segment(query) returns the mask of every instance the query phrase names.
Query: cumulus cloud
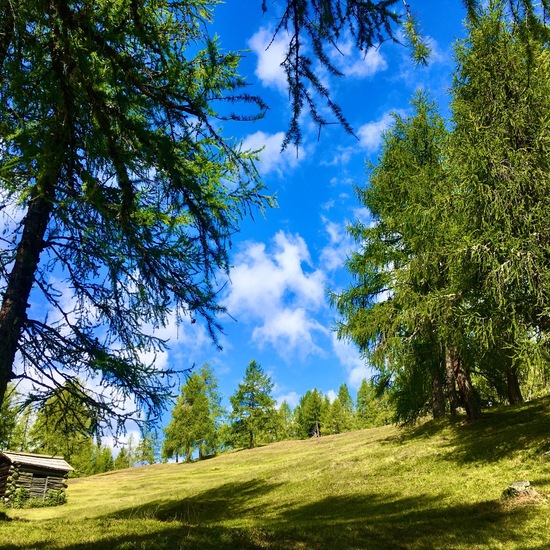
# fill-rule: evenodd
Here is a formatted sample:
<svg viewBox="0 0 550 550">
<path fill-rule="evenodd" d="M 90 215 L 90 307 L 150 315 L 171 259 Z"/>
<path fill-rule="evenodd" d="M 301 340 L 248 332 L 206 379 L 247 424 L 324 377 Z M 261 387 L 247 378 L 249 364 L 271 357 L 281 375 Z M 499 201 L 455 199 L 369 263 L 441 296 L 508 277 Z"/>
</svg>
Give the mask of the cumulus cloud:
<svg viewBox="0 0 550 550">
<path fill-rule="evenodd" d="M 360 140 L 360 146 L 369 153 L 375 153 L 380 147 L 382 143 L 382 133 L 392 125 L 393 119 L 391 113 L 387 112 L 380 119 L 366 123 L 358 129 L 357 134 Z"/>
<path fill-rule="evenodd" d="M 297 351 L 305 355 L 321 352 L 316 343 L 315 333 L 329 334 L 327 329 L 315 319 L 315 314 L 326 306 L 324 291 L 325 285 L 325 276 L 322 271 L 311 269 L 311 260 L 307 246 L 302 237 L 279 231 L 274 238 L 269 248 L 263 243 L 249 242 L 237 257 L 231 276 L 232 283 L 224 304 L 230 313 L 254 325 L 251 338 L 260 345 L 270 344 L 284 357 L 288 352 Z"/>
<path fill-rule="evenodd" d="M 325 269 L 329 271 L 333 271 L 342 267 L 351 253 L 354 243 L 347 233 L 346 228 L 344 223 L 335 223 L 324 217 L 321 217 L 329 240 L 328 244 L 324 247 L 321 253 L 321 262 Z"/>
<path fill-rule="evenodd" d="M 279 408 L 285 400 L 292 410 L 298 405 L 301 396 L 295 391 L 292 391 L 285 394 L 280 394 L 276 395 L 277 408 Z"/>
<path fill-rule="evenodd" d="M 378 152 L 382 144 L 382 135 L 384 131 L 391 127 L 394 121 L 393 112 L 403 116 L 404 111 L 400 110 L 390 111 L 383 114 L 379 119 L 367 122 L 357 129 L 356 134 L 359 139 L 359 147 L 355 146 L 351 147 L 337 147 L 332 157 L 324 161 L 323 164 L 334 166 L 339 165 L 344 166 L 349 163 L 352 158 L 358 155 L 372 154 Z"/>
<path fill-rule="evenodd" d="M 248 43 L 251 49 L 258 56 L 258 61 L 255 73 L 265 87 L 271 87 L 275 88 L 283 93 L 287 92 L 287 84 L 285 72 L 281 64 L 283 62 L 289 39 L 288 34 L 282 31 L 273 38 L 273 33 L 269 28 L 262 27 L 251 37 Z"/>
<path fill-rule="evenodd" d="M 330 403 L 333 403 L 338 396 L 338 394 L 332 389 L 331 389 L 326 392 L 326 395 L 329 399 Z"/>
<path fill-rule="evenodd" d="M 345 58 L 347 61 L 342 67 L 342 71 L 346 77 L 357 78 L 364 78 L 369 77 L 387 68 L 387 62 L 377 47 L 373 47 L 365 54 L 357 51 L 354 56 L 350 56 Z"/>
<path fill-rule="evenodd" d="M 260 161 L 258 168 L 259 172 L 263 175 L 271 172 L 275 172 L 282 176 L 290 170 L 296 167 L 299 161 L 303 160 L 306 154 L 304 149 L 300 147 L 297 155 L 295 148 L 280 151 L 284 137 L 284 133 L 280 132 L 273 134 L 268 134 L 262 131 L 258 131 L 246 137 L 243 142 L 243 150 L 259 151 Z"/>
</svg>

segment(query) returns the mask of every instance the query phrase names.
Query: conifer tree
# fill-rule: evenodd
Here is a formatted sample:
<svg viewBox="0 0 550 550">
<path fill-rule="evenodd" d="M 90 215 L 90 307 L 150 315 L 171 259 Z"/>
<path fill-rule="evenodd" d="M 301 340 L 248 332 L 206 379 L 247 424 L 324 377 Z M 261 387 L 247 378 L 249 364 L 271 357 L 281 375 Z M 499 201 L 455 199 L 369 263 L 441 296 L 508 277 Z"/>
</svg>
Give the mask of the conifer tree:
<svg viewBox="0 0 550 550">
<path fill-rule="evenodd" d="M 290 407 L 286 400 L 284 400 L 279 407 L 274 418 L 274 435 L 276 441 L 282 441 L 292 439 L 294 434 L 293 415 Z"/>
<path fill-rule="evenodd" d="M 233 429 L 236 435 L 242 437 L 242 441 L 251 449 L 260 441 L 266 430 L 272 427 L 275 414 L 276 416 L 275 403 L 272 394 L 273 383 L 270 378 L 259 364 L 254 360 L 247 366 L 243 380 L 238 386 L 236 391 L 230 398 L 232 409 L 231 416 Z"/>
<path fill-rule="evenodd" d="M 205 380 L 200 373 L 194 372 L 188 378 L 186 382 L 182 387 L 180 395 L 172 411 L 172 418 L 165 431 L 162 454 L 164 458 L 171 458 L 175 456 L 177 462 L 180 455 L 184 456 L 186 461 L 190 461 L 195 450 L 202 457 L 205 447 L 205 441 L 212 441 L 215 426 Z"/>
<path fill-rule="evenodd" d="M 227 248 L 241 218 L 257 207 L 261 209 L 273 201 L 264 196 L 252 155 L 220 133 L 219 120 L 249 120 L 263 115 L 264 102 L 241 91 L 246 82 L 236 73 L 240 55 L 222 51 L 217 40 L 209 38 L 208 25 L 212 18 L 212 6 L 202 0 L 116 2 L 104 0 L 85 2 L 0 0 L 0 212 L 15 209 L 19 223 L 11 224 L 6 216 L 0 258 L 0 405 L 10 379 L 28 378 L 37 389 L 32 397 L 42 403 L 75 374 L 85 381 L 94 378 L 93 393 L 84 394 L 74 385 L 75 397 L 94 406 L 99 421 L 136 417 L 128 402 L 154 416 L 160 415 L 169 392 L 165 376 L 172 374 L 142 360 L 144 354 L 165 350 L 166 344 L 153 333 L 172 319 L 188 324 L 202 318 L 215 342 L 219 326 L 217 315 L 224 309 L 218 304 L 213 278 L 229 268 Z M 47 304 L 54 314 L 29 307 L 37 299 Z"/>
<path fill-rule="evenodd" d="M 0 408 L 0 450 L 18 450 L 13 447 L 17 427 L 18 419 L 20 416 L 20 409 L 17 402 L 18 398 L 18 394 L 14 386 L 10 384 L 7 389 L 6 396 Z"/>
<path fill-rule="evenodd" d="M 320 437 L 322 433 L 322 421 L 330 406 L 330 402 L 325 402 L 321 391 L 316 388 L 309 390 L 301 397 L 297 406 L 294 411 L 296 422 L 298 426 L 299 438 Z"/>
<path fill-rule="evenodd" d="M 131 3 L 101 0 L 92 4 L 84 2 L 0 0 L 0 211 L 16 208 L 23 214 L 14 229 L 7 220 L 0 260 L 0 406 L 10 379 L 27 377 L 41 390 L 32 396 L 43 402 L 70 377 L 99 378 L 101 390 L 92 400 L 102 423 L 118 417 L 120 427 L 135 411 L 126 412 L 128 401 L 158 417 L 169 395 L 163 380 L 169 374 L 141 361 L 144 353 L 165 350 L 166 343 L 154 336 L 154 329 L 167 323 L 173 313 L 180 323 L 203 318 L 215 343 L 219 327 L 217 316 L 224 308 L 217 304 L 213 276 L 229 267 L 227 248 L 240 218 L 256 207 L 261 209 L 273 201 L 263 195 L 251 153 L 242 151 L 237 143 L 225 138 L 218 129 L 220 120 L 250 120 L 262 115 L 266 107 L 261 100 L 241 91 L 246 81 L 237 74 L 239 54 L 224 52 L 208 33 L 213 4 L 199 0 L 180 2 L 139 0 Z M 327 124 L 317 100 L 323 100 L 336 119 L 351 133 L 351 128 L 312 67 L 314 58 L 334 75 L 339 74 L 325 48 L 338 48 L 337 40 L 346 27 L 353 34 L 357 48 L 365 53 L 384 39 L 395 39 L 395 29 L 402 24 L 417 61 L 424 61 L 427 51 L 408 12 L 402 19 L 391 7 L 397 0 L 370 2 L 331 0 L 326 2 L 286 0 L 275 33 L 291 33 L 284 65 L 288 80 L 292 120 L 286 142 L 300 143 L 299 116 L 306 106 L 317 124 Z M 42 299 L 56 312 L 56 317 L 34 315 L 29 304 Z M 238 103 L 258 107 L 251 111 L 225 108 Z M 20 354 L 22 367 L 16 368 L 16 354 Z"/>
<path fill-rule="evenodd" d="M 466 328 L 482 352 L 479 368 L 494 384 L 499 395 L 511 403 L 522 402 L 520 383 L 530 366 L 546 369 L 547 337 L 550 324 L 548 287 L 550 283 L 548 243 L 550 239 L 548 216 L 550 209 L 550 159 L 548 118 L 550 114 L 550 66 L 548 52 L 548 29 L 537 11 L 522 13 L 505 2 L 495 0 L 471 12 L 467 38 L 459 42 L 456 51 L 457 66 L 452 93 L 453 130 L 449 150 L 452 174 L 456 183 L 457 241 L 452 260 L 460 270 L 455 289 L 463 295 Z"/>
<path fill-rule="evenodd" d="M 88 463 L 92 461 L 94 446 L 94 437 L 98 435 L 97 424 L 93 408 L 87 408 L 83 402 L 73 396 L 80 391 L 72 392 L 71 386 L 80 385 L 79 380 L 68 382 L 54 393 L 37 411 L 29 435 L 30 444 L 34 452 L 63 456 L 70 464 L 74 461 L 76 470 L 80 463 L 86 464 L 85 468 L 88 472 Z"/>
</svg>

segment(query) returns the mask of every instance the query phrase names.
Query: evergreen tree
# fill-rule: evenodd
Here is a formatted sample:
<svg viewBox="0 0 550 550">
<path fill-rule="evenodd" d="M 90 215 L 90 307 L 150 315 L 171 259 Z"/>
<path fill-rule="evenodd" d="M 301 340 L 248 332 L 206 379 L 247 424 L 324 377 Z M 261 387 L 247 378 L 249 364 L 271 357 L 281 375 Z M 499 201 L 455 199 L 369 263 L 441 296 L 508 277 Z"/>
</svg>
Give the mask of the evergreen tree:
<svg viewBox="0 0 550 550">
<path fill-rule="evenodd" d="M 492 382 L 498 393 L 512 404 L 523 400 L 520 384 L 531 366 L 536 365 L 539 370 L 547 369 L 547 335 L 550 325 L 548 286 L 550 282 L 549 255 L 547 248 L 550 236 L 547 220 L 550 207 L 550 163 L 549 159 L 550 67 L 546 22 L 534 12 L 523 15 L 503 1 L 491 1 L 488 5 L 471 12 L 467 36 L 456 48 L 457 67 L 452 92 L 453 98 L 451 106 L 454 127 L 449 148 L 451 168 L 457 189 L 454 204 L 459 222 L 456 243 L 452 260 L 460 269 L 455 286 L 464 298 L 463 315 L 467 323 L 466 330 L 475 339 L 479 352 L 479 371 Z"/>
<path fill-rule="evenodd" d="M 449 289 L 449 263 L 446 252 L 452 223 L 446 213 L 450 187 L 444 165 L 448 135 L 444 122 L 424 92 L 419 92 L 412 102 L 414 114 L 406 118 L 395 115 L 395 125 L 385 134 L 383 149 L 377 165 L 372 167 L 368 186 L 358 189 L 359 198 L 370 211 L 376 223 L 368 225 L 357 222 L 350 227 L 350 233 L 361 247 L 346 264 L 354 279 L 349 289 L 339 294 L 333 293 L 330 298 L 344 317 L 338 328 L 340 337 L 350 338 L 380 372 L 382 379 L 392 380 L 397 388 L 398 414 L 403 421 L 412 421 L 431 407 L 435 416 L 441 413 L 442 390 L 445 370 L 445 349 L 453 350 L 453 376 L 460 376 L 463 401 L 470 403 L 470 419 L 477 418 L 479 411 L 471 387 L 468 366 L 461 355 L 467 347 L 460 322 L 454 313 L 459 309 Z"/>
<path fill-rule="evenodd" d="M 206 441 L 212 444 L 215 428 L 215 423 L 208 394 L 208 390 L 205 380 L 200 373 L 195 372 L 190 375 L 182 387 L 181 392 L 172 412 L 172 418 L 165 431 L 162 454 L 163 458 L 171 458 L 175 456 L 177 462 L 180 455 L 184 456 L 186 461 L 191 461 L 194 450 L 198 452 L 201 458 L 206 448 Z"/>
<path fill-rule="evenodd" d="M 94 474 L 102 473 L 110 471 L 114 469 L 114 461 L 111 449 L 98 443 L 96 447 L 96 451 L 94 459 Z"/>
<path fill-rule="evenodd" d="M 10 384 L 7 389 L 5 398 L 0 408 L 0 450 L 18 450 L 12 445 L 16 444 L 14 439 L 20 414 L 20 408 L 17 402 L 18 396 L 14 386 Z"/>
<path fill-rule="evenodd" d="M 275 423 L 275 427 L 274 432 L 276 441 L 282 441 L 292 439 L 294 435 L 295 427 L 294 427 L 292 410 L 286 400 L 284 400 L 279 407 L 275 416 L 274 415 Z"/>
<path fill-rule="evenodd" d="M 323 399 L 323 394 L 316 388 L 306 392 L 301 398 L 294 412 L 295 417 L 298 428 L 298 433 L 300 438 L 317 437 L 321 436 L 321 425 L 324 414 L 327 409 L 327 403 Z M 328 403 L 329 408 L 331 403 Z"/>
<path fill-rule="evenodd" d="M 10 450 L 24 452 L 31 452 L 31 432 L 34 419 L 33 411 L 30 406 L 26 406 L 17 417 L 16 424 L 13 431 L 9 445 Z"/>
<path fill-rule="evenodd" d="M 337 396 L 332 403 L 327 403 L 326 409 L 321 422 L 322 426 L 322 434 L 325 435 L 337 434 L 342 433 L 348 430 L 348 428 L 346 424 L 347 416 L 340 400 Z"/>
<path fill-rule="evenodd" d="M 136 449 L 136 463 L 141 464 L 156 464 L 159 452 L 159 446 L 160 444 L 158 430 L 150 428 L 145 428 L 142 432 L 141 437 Z"/>
<path fill-rule="evenodd" d="M 226 412 L 221 404 L 222 398 L 218 388 L 218 381 L 210 365 L 206 363 L 199 369 L 199 374 L 203 381 L 205 386 L 206 395 L 208 400 L 210 415 L 210 421 L 205 425 L 206 429 L 202 437 L 203 441 L 199 449 L 200 456 L 205 456 L 217 453 L 219 447 L 217 435 L 218 428 L 226 414 Z"/>
<path fill-rule="evenodd" d="M 389 403 L 386 391 L 382 395 L 378 395 L 376 384 L 372 380 L 368 381 L 363 379 L 359 388 L 356 401 L 356 426 L 361 429 L 376 427 L 388 424 L 396 414 Z"/>
<path fill-rule="evenodd" d="M 241 437 L 251 450 L 257 443 L 261 441 L 266 429 L 272 426 L 275 413 L 275 402 L 272 395 L 273 382 L 258 363 L 253 360 L 247 366 L 243 380 L 238 386 L 235 394 L 230 397 L 232 408 L 231 416 L 233 428 L 236 435 Z"/>
<path fill-rule="evenodd" d="M 42 390 L 33 396 L 44 403 L 53 391 L 43 380 L 102 377 L 100 386 L 109 389 L 90 400 L 105 423 L 114 415 L 122 424 L 127 416 L 118 408 L 127 398 L 158 416 L 168 396 L 163 373 L 139 360 L 142 352 L 163 350 L 165 343 L 144 330 L 145 325 L 161 326 L 174 311 L 179 321 L 203 317 L 214 341 L 219 327 L 216 316 L 223 309 L 217 302 L 212 278 L 220 269 L 228 270 L 227 248 L 240 218 L 253 207 L 266 205 L 251 156 L 218 132 L 219 119 L 248 120 L 261 116 L 266 107 L 262 101 L 240 91 L 245 82 L 236 72 L 239 54 L 222 52 L 217 41 L 209 39 L 208 25 L 212 20 L 212 5 L 201 0 L 127 4 L 100 0 L 92 8 L 86 3 L 62 4 L 1 0 L 0 45 L 0 161 L 1 209 L 15 204 L 26 212 L 0 256 L 2 272 L 0 314 L 0 406 L 9 381 L 15 376 L 31 379 Z M 285 142 L 300 143 L 299 118 L 305 106 L 319 126 L 327 123 L 318 104 L 320 98 L 350 133 L 350 127 L 312 67 L 312 55 L 334 75 L 339 75 L 325 48 L 338 49 L 337 40 L 347 26 L 359 50 L 366 52 L 384 39 L 395 37 L 395 27 L 402 26 L 417 61 L 423 62 L 428 52 L 408 12 L 401 18 L 391 7 L 395 0 L 364 3 L 356 0 L 316 2 L 287 0 L 275 33 L 290 32 L 284 67 L 288 79 L 292 121 Z M 62 314 L 53 322 L 30 315 L 31 289 Z M 76 307 L 66 311 L 64 293 L 54 286 L 52 272 L 67 274 L 62 287 L 71 289 Z M 234 115 L 216 104 L 254 103 L 258 110 Z M 15 354 L 21 353 L 24 366 L 16 373 Z"/>
<path fill-rule="evenodd" d="M 221 135 L 219 120 L 257 119 L 266 109 L 262 101 L 242 92 L 245 80 L 236 73 L 240 54 L 222 51 L 218 41 L 208 37 L 213 8 L 202 0 L 114 3 L 108 0 L 74 3 L 1 0 L 0 45 L 0 210 L 16 207 L 24 213 L 14 228 L 7 224 L 0 259 L 0 405 L 9 381 L 16 377 L 30 380 L 38 390 L 32 396 L 43 404 L 59 386 L 78 375 L 83 380 L 95 379 L 94 393 L 76 395 L 96 409 L 98 420 L 106 422 L 113 416 L 123 422 L 131 413 L 120 412 L 128 398 L 155 417 L 161 413 L 168 394 L 165 376 L 171 374 L 141 360 L 145 352 L 160 352 L 167 345 L 153 331 L 175 317 L 180 323 L 202 318 L 215 342 L 219 326 L 216 316 L 222 311 L 213 279 L 229 269 L 228 246 L 241 218 L 257 207 L 261 209 L 273 201 L 264 196 L 251 153 L 242 151 L 239 144 Z M 57 314 L 38 316 L 43 308 L 29 308 L 39 298 Z M 14 362 L 17 352 L 21 357 L 20 367 Z M 229 103 L 240 113 L 229 112 Z"/>
<path fill-rule="evenodd" d="M 81 464 L 86 464 L 85 471 L 92 460 L 93 449 L 94 445 L 93 438 L 97 433 L 97 425 L 93 410 L 88 409 L 83 402 L 74 397 L 75 392 L 71 391 L 71 386 L 79 385 L 79 381 L 70 381 L 54 393 L 37 411 L 36 416 L 29 433 L 30 444 L 34 452 L 63 456 L 77 471 Z M 75 462 L 76 466 L 71 463 Z"/>
<path fill-rule="evenodd" d="M 131 460 L 130 453 L 123 446 L 119 451 L 114 461 L 114 470 L 126 469 L 131 467 Z"/>
<path fill-rule="evenodd" d="M 435 109 L 422 93 L 413 100 L 414 114 L 409 118 L 396 117 L 395 125 L 384 137 L 384 148 L 377 165 L 372 167 L 368 186 L 359 190 L 362 203 L 370 209 L 375 223 L 367 226 L 356 222 L 349 230 L 361 248 L 346 265 L 356 280 L 348 290 L 331 298 L 343 316 L 338 335 L 352 339 L 390 385 L 398 419 L 409 423 L 429 411 L 436 417 L 462 404 L 470 421 L 480 417 L 481 403 L 474 381 L 487 393 L 486 399 L 506 399 L 511 403 L 522 401 L 521 381 L 535 364 L 544 380 L 547 354 L 549 262 L 545 244 L 550 239 L 546 219 L 550 204 L 548 139 L 550 104 L 547 42 L 548 32 L 542 15 L 528 2 L 514 4 L 496 0 L 484 5 L 469 1 L 468 37 L 456 47 L 457 68 L 452 91 L 453 130 L 449 133 Z"/>
</svg>

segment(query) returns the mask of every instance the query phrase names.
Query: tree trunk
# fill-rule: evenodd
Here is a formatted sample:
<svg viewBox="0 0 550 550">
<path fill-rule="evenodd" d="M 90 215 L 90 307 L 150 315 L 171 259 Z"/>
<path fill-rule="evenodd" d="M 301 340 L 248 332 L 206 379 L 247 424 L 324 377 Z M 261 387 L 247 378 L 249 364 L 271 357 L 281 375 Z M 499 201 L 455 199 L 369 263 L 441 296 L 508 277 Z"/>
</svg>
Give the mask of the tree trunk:
<svg viewBox="0 0 550 550">
<path fill-rule="evenodd" d="M 467 370 L 463 366 L 462 361 L 457 357 L 455 351 L 450 351 L 451 355 L 454 374 L 458 389 L 459 394 L 465 407 L 468 421 L 472 422 L 481 417 L 481 409 L 479 401 Z"/>
<path fill-rule="evenodd" d="M 512 366 L 508 366 L 506 371 L 507 377 L 507 381 L 508 399 L 510 404 L 516 404 L 523 403 L 524 400 L 522 395 L 518 377 L 517 368 Z"/>
<path fill-rule="evenodd" d="M 439 378 L 438 373 L 434 373 L 432 379 L 432 409 L 433 419 L 443 417 L 445 413 L 445 397 L 443 391 L 443 387 Z"/>
<path fill-rule="evenodd" d="M 249 448 L 252 449 L 255 447 L 254 436 L 253 432 L 251 429 L 249 432 Z"/>
<path fill-rule="evenodd" d="M 445 351 L 445 362 L 446 380 L 447 394 L 449 402 L 450 412 L 451 416 L 456 416 L 457 409 L 458 405 L 458 401 L 456 391 L 455 377 L 453 367 L 453 362 L 448 347 Z"/>
<path fill-rule="evenodd" d="M 0 407 L 3 402 L 8 382 L 15 376 L 12 369 L 18 348 L 18 344 L 22 330 L 27 318 L 26 312 L 31 291 L 35 278 L 40 256 L 44 246 L 44 237 L 53 207 L 54 187 L 53 182 L 48 182 L 44 185 L 39 186 L 30 201 L 26 216 L 23 222 L 23 232 L 16 251 L 15 262 L 12 270 L 7 279 L 7 284 L 0 310 Z"/>
</svg>

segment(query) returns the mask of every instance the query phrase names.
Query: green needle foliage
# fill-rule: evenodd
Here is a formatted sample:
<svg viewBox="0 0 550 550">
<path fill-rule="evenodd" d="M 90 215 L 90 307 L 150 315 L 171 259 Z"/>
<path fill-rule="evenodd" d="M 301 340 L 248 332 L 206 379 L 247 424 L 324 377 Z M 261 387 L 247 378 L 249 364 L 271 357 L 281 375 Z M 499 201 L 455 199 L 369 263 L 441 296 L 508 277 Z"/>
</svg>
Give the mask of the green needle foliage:
<svg viewBox="0 0 550 550">
<path fill-rule="evenodd" d="M 291 105 L 291 122 L 283 143 L 283 148 L 290 144 L 298 146 L 302 140 L 300 117 L 306 109 L 319 129 L 328 124 L 340 124 L 348 133 L 353 134 L 353 130 L 340 107 L 332 98 L 330 92 L 319 78 L 317 64 L 321 65 L 330 75 L 339 77 L 343 76 L 331 59 L 330 53 L 342 54 L 338 47 L 339 39 L 351 38 L 359 51 L 364 53 L 388 40 L 397 41 L 396 28 L 402 28 L 414 62 L 418 64 L 426 64 L 430 53 L 429 47 L 418 31 L 417 23 L 411 15 L 407 3 L 402 14 L 399 10 L 404 7 L 399 0 L 382 0 L 365 2 L 361 0 L 285 0 L 280 7 L 277 1 L 272 4 L 262 0 L 263 11 L 280 8 L 280 15 L 273 39 L 284 33 L 288 34 L 286 53 L 281 65 L 286 73 Z M 335 120 L 329 120 L 323 112 L 326 107 Z"/>
<path fill-rule="evenodd" d="M 104 424 L 114 417 L 121 421 L 144 409 L 153 417 L 159 414 L 171 389 L 165 384 L 170 373 L 141 358 L 164 349 L 166 344 L 153 333 L 174 319 L 186 323 L 202 317 L 215 342 L 219 325 L 215 316 L 223 310 L 216 299 L 215 276 L 228 269 L 227 248 L 242 216 L 273 203 L 262 192 L 252 153 L 241 150 L 238 143 L 220 134 L 219 120 L 250 120 L 262 115 L 265 107 L 261 100 L 243 93 L 244 80 L 237 74 L 238 54 L 221 52 L 217 39 L 210 39 L 206 28 L 212 16 L 212 2 L 201 0 L 74 1 L 2 0 L 0 30 L 0 211 L 4 214 L 0 268 L 0 402 L 11 378 L 32 380 L 35 390 L 31 398 L 44 402 L 55 388 L 76 374 L 83 380 L 94 380 L 96 415 Z M 47 316 L 29 309 L 29 302 L 43 300 L 52 312 Z M 14 367 L 17 355 L 22 366 Z"/>
<path fill-rule="evenodd" d="M 232 409 L 231 415 L 232 425 L 236 445 L 242 444 L 247 446 L 251 449 L 267 438 L 267 434 L 273 429 L 277 421 L 275 407 L 275 402 L 272 396 L 273 383 L 270 378 L 259 364 L 253 360 L 247 366 L 243 380 L 238 386 L 236 391 L 230 398 Z"/>
<path fill-rule="evenodd" d="M 169 459 L 175 456 L 177 461 L 179 456 L 183 456 L 186 461 L 191 461 L 194 452 L 198 452 L 199 458 L 215 453 L 217 449 L 216 430 L 222 411 L 220 403 L 221 399 L 218 393 L 216 380 L 209 365 L 204 365 L 199 372 L 192 373 L 182 387 L 181 392 L 172 412 L 172 418 L 165 432 L 162 454 L 164 458 Z"/>
<path fill-rule="evenodd" d="M 550 80 L 548 45 L 542 13 L 514 11 L 507 2 L 495 1 L 469 15 L 468 37 L 456 46 L 457 67 L 452 90 L 452 125 L 449 131 L 424 92 L 417 95 L 412 102 L 414 113 L 406 118 L 395 116 L 395 124 L 386 134 L 378 164 L 371 166 L 369 185 L 358 190 L 361 202 L 371 211 L 373 222 L 369 226 L 356 221 L 349 230 L 360 248 L 346 264 L 355 281 L 345 292 L 332 294 L 332 301 L 342 315 L 338 335 L 353 340 L 368 360 L 379 370 L 381 381 L 390 385 L 398 419 L 410 423 L 429 411 L 436 417 L 462 404 L 470 421 L 481 415 L 481 401 L 519 403 L 529 379 L 548 380 L 548 337 L 550 326 L 550 235 L 547 221 L 550 204 L 549 154 Z"/>
</svg>

